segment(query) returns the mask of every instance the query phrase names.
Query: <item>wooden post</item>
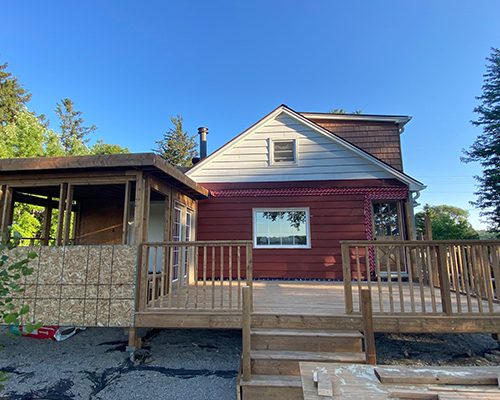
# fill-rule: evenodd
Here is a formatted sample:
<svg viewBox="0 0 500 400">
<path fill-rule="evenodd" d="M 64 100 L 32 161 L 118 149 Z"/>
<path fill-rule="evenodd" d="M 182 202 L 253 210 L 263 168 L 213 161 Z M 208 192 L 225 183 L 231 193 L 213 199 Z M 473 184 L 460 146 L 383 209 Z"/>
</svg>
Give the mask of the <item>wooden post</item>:
<svg viewBox="0 0 500 400">
<path fill-rule="evenodd" d="M 134 351 L 141 348 L 142 342 L 137 332 L 137 328 L 133 327 L 129 328 L 128 346 L 127 350 L 130 351 Z"/>
<path fill-rule="evenodd" d="M 12 188 L 7 185 L 3 185 L 2 193 L 3 191 L 2 200 L 1 218 L 0 235 L 0 240 L 3 242 L 7 242 L 9 239 L 9 226 L 13 208 L 13 197 Z"/>
<path fill-rule="evenodd" d="M 404 203 L 405 211 L 406 222 L 407 234 L 408 240 L 415 240 L 414 233 L 415 232 L 414 227 L 413 211 L 412 206 L 410 202 L 410 200 L 409 200 Z"/>
<path fill-rule="evenodd" d="M 47 199 L 48 200 L 47 205 L 44 210 L 43 219 L 43 224 L 42 231 L 43 239 L 42 244 L 47 246 L 49 243 L 51 226 L 52 214 L 52 208 L 50 205 L 52 201 L 52 197 L 49 196 Z"/>
<path fill-rule="evenodd" d="M 344 292 L 345 302 L 345 312 L 350 315 L 353 311 L 352 288 L 350 262 L 349 245 L 341 244 L 342 261 L 343 271 Z"/>
<path fill-rule="evenodd" d="M 424 216 L 425 236 L 425 240 L 431 241 L 432 240 L 433 240 L 432 228 L 430 216 L 428 212 L 425 212 Z"/>
<path fill-rule="evenodd" d="M 376 350 L 374 332 L 373 324 L 372 307 L 371 291 L 367 289 L 362 289 L 361 294 L 361 311 L 363 323 L 363 330 L 365 347 L 366 359 L 366 363 L 370 365 L 376 365 Z"/>
<path fill-rule="evenodd" d="M 142 173 L 139 173 L 136 179 L 135 197 L 134 218 L 134 244 L 139 246 L 142 242 L 143 238 L 142 234 L 143 232 L 142 225 L 143 219 L 144 197 L 144 182 L 143 178 Z"/>
<path fill-rule="evenodd" d="M 242 313 L 242 368 L 243 372 L 242 377 L 244 381 L 250 380 L 251 372 L 251 303 L 251 288 L 248 286 L 244 286 L 242 289 L 243 304 Z"/>
<path fill-rule="evenodd" d="M 58 220 L 56 234 L 56 246 L 60 246 L 62 242 L 63 232 L 65 203 L 67 190 L 67 184 L 63 182 L 60 186 L 59 202 L 58 209 Z"/>
<path fill-rule="evenodd" d="M 447 265 L 447 250 L 445 245 L 438 245 L 437 248 L 438 257 L 437 258 L 437 262 L 439 277 L 441 300 L 443 312 L 447 315 L 451 315 L 452 313 L 451 292 L 449 276 Z"/>
<path fill-rule="evenodd" d="M 252 244 L 247 242 L 246 247 L 246 278 L 247 286 L 249 287 L 250 295 L 250 310 L 253 311 L 253 259 Z"/>
<path fill-rule="evenodd" d="M 71 229 L 71 217 L 72 213 L 73 195 L 74 190 L 73 185 L 67 183 L 67 189 L 65 202 L 66 202 L 65 206 L 64 223 L 64 233 L 63 244 L 68 246 L 69 242 Z"/>
<path fill-rule="evenodd" d="M 124 202 L 123 214 L 122 223 L 122 244 L 127 244 L 128 238 L 128 226 L 130 207 L 131 184 L 131 182 L 127 181 L 125 185 Z"/>
</svg>

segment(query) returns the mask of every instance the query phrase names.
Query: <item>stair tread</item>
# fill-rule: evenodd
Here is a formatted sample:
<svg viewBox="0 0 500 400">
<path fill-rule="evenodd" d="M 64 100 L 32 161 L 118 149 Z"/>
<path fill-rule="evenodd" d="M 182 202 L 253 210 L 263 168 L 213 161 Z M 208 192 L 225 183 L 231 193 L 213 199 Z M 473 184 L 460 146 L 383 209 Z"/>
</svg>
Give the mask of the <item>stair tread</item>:
<svg viewBox="0 0 500 400">
<path fill-rule="evenodd" d="M 249 381 L 240 380 L 240 386 L 262 386 L 285 387 L 302 387 L 300 376 L 286 375 L 252 375 Z"/>
<path fill-rule="evenodd" d="M 268 350 L 251 350 L 251 359 L 270 360 L 286 360 L 309 361 L 322 361 L 345 362 L 357 362 L 364 363 L 366 360 L 366 355 L 362 352 L 323 352 L 301 351 Z"/>
<path fill-rule="evenodd" d="M 279 336 L 295 336 L 318 337 L 329 337 L 333 338 L 337 337 L 348 338 L 363 338 L 362 332 L 356 331 L 336 331 L 326 330 L 312 329 L 314 330 L 306 329 L 273 329 L 259 328 L 255 328 L 250 331 L 254 335 Z"/>
</svg>

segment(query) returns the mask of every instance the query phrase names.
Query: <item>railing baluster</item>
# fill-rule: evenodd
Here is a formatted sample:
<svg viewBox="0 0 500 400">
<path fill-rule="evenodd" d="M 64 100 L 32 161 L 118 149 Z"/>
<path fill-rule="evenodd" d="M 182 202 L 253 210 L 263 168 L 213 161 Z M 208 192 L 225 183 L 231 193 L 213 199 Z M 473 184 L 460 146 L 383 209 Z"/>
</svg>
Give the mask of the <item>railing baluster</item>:
<svg viewBox="0 0 500 400">
<path fill-rule="evenodd" d="M 392 275 L 390 267 L 390 254 L 392 247 L 388 245 L 388 252 L 386 255 L 386 262 L 387 278 L 389 295 L 390 311 L 392 313 L 394 313 L 394 303 L 393 296 L 392 279 Z"/>
<path fill-rule="evenodd" d="M 369 256 L 369 250 L 368 246 L 366 246 L 364 247 L 365 251 L 365 267 L 366 275 L 367 287 L 371 295 L 371 272 Z"/>
<path fill-rule="evenodd" d="M 495 284 L 496 300 L 500 302 L 500 261 L 499 252 L 498 254 L 499 247 L 493 245 L 491 247 L 492 261 L 492 265 L 493 277 Z"/>
<path fill-rule="evenodd" d="M 455 294 L 457 305 L 457 312 L 462 313 L 461 295 L 460 278 L 459 279 L 458 263 L 456 251 L 456 247 L 453 245 L 449 246 L 450 252 L 450 256 L 452 272 L 453 285 L 455 290 Z"/>
<path fill-rule="evenodd" d="M 359 247 L 355 245 L 355 249 L 356 269 L 357 278 L 358 294 L 358 298 L 360 310 L 361 310 L 361 292 L 362 288 L 361 279 L 361 273 L 359 255 Z"/>
<path fill-rule="evenodd" d="M 224 255 L 224 247 L 220 245 L 220 294 L 221 297 L 220 301 L 220 305 L 221 309 L 223 309 L 224 303 Z"/>
<path fill-rule="evenodd" d="M 154 246 L 152 268 L 152 297 L 151 301 L 153 305 L 153 307 L 155 307 L 156 299 L 156 286 L 157 288 L 156 281 L 156 275 L 158 252 L 158 246 Z"/>
<path fill-rule="evenodd" d="M 168 274 L 169 276 L 167 284 L 168 286 L 168 303 L 170 309 L 172 307 L 173 287 L 173 273 L 174 251 L 174 246 L 170 245 L 169 245 L 165 247 L 167 247 L 169 251 L 169 259 Z"/>
<path fill-rule="evenodd" d="M 470 282 L 468 262 L 469 256 L 468 258 L 466 250 L 467 246 L 461 246 L 460 253 L 461 262 L 463 275 L 464 275 L 464 286 L 466 295 L 468 312 L 472 312 L 473 310 L 472 306 L 471 293 Z"/>
<path fill-rule="evenodd" d="M 207 308 L 207 247 L 205 244 L 203 247 L 203 295 L 204 301 L 203 299 L 204 308 Z"/>
<path fill-rule="evenodd" d="M 476 248 L 475 246 L 470 246 L 471 252 L 471 270 L 474 283 L 475 293 L 476 298 L 479 312 L 482 313 L 483 311 L 482 296 L 480 284 L 480 276 L 478 270 L 478 262 Z"/>
<path fill-rule="evenodd" d="M 406 262 L 408 275 L 408 280 L 410 296 L 410 300 L 411 312 L 415 313 L 416 310 L 415 305 L 415 301 L 413 281 L 413 273 L 414 265 L 415 265 L 412 261 L 412 248 L 408 246 L 409 247 L 404 247 L 405 251 L 404 250 Z"/>
<path fill-rule="evenodd" d="M 211 308 L 214 309 L 215 307 L 215 245 L 212 245 L 212 253 L 211 251 L 212 259 L 212 291 L 211 295 L 212 299 L 211 304 Z"/>
<path fill-rule="evenodd" d="M 396 248 L 396 268 L 399 291 L 400 309 L 401 312 L 405 312 L 404 299 L 403 289 L 403 285 L 401 273 L 401 259 L 400 248 Z"/>
<path fill-rule="evenodd" d="M 199 271 L 198 272 L 199 264 L 199 247 L 195 245 L 194 252 L 194 274 L 195 294 L 195 301 L 194 308 L 197 309 L 198 307 L 198 289 Z"/>
<path fill-rule="evenodd" d="M 418 281 L 420 294 L 421 306 L 421 312 L 425 313 L 426 311 L 426 307 L 425 290 L 423 280 L 423 268 L 422 249 L 421 247 L 417 247 L 416 252 L 417 260 L 419 260 L 419 262 L 417 262 L 417 267 Z"/>
<path fill-rule="evenodd" d="M 237 275 L 238 285 L 237 294 L 238 310 L 241 306 L 241 247 L 239 244 L 237 247 Z"/>
<path fill-rule="evenodd" d="M 479 246 L 482 250 L 482 261 L 484 273 L 485 285 L 488 303 L 489 312 L 494 312 L 493 301 L 493 296 L 494 298 L 493 289 L 490 262 L 487 246 Z"/>
<path fill-rule="evenodd" d="M 188 308 L 189 301 L 190 283 L 191 272 L 190 270 L 192 266 L 190 260 L 191 262 L 191 249 L 187 245 L 184 252 L 185 256 L 184 262 L 185 270 L 185 279 L 184 283 L 185 293 L 185 304 L 184 308 Z"/>
<path fill-rule="evenodd" d="M 380 258 L 379 249 L 378 247 L 374 247 L 375 255 L 375 263 L 377 279 L 379 303 L 380 312 L 384 312 L 383 297 L 382 285 L 381 278 L 381 273 Z"/>
<path fill-rule="evenodd" d="M 429 287 L 431 298 L 431 302 L 432 312 L 437 313 L 436 299 L 434 278 L 435 280 L 435 272 L 433 268 L 433 265 L 430 246 L 426 245 L 422 251 L 422 266 L 425 265 L 428 271 L 429 281 Z M 427 261 L 424 263 L 424 259 Z"/>
<path fill-rule="evenodd" d="M 228 271 L 229 289 L 229 293 L 228 291 L 229 297 L 229 309 L 232 309 L 232 261 L 232 247 L 230 244 L 228 248 L 229 253 L 228 260 Z"/>
</svg>

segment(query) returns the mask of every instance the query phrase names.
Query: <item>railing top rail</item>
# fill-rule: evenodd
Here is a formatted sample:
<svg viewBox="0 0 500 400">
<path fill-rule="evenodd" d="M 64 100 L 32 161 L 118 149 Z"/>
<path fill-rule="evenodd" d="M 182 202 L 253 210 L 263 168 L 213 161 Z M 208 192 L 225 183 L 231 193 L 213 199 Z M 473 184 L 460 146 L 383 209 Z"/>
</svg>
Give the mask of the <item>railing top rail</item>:
<svg viewBox="0 0 500 400">
<path fill-rule="evenodd" d="M 339 241 L 341 245 L 356 246 L 385 246 L 389 245 L 394 246 L 427 246 L 450 245 L 496 245 L 500 246 L 500 240 L 431 240 L 433 241 L 423 240 L 376 240 L 371 241 L 367 240 L 347 240 L 343 241 Z"/>
<path fill-rule="evenodd" d="M 144 246 L 202 246 L 240 246 L 254 243 L 250 240 L 234 240 L 230 241 L 224 240 L 219 241 L 178 241 L 156 242 L 145 242 L 141 244 Z"/>
</svg>

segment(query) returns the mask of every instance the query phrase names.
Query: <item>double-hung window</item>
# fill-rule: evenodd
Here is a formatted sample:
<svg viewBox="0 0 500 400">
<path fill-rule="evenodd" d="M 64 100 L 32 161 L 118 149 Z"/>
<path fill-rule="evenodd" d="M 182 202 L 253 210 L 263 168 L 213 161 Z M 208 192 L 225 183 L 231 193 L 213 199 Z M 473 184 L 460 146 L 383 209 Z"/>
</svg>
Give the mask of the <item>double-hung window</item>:
<svg viewBox="0 0 500 400">
<path fill-rule="evenodd" d="M 308 208 L 272 208 L 268 209 L 253 209 L 253 222 L 254 244 L 254 248 L 310 248 L 309 212 Z"/>
</svg>

